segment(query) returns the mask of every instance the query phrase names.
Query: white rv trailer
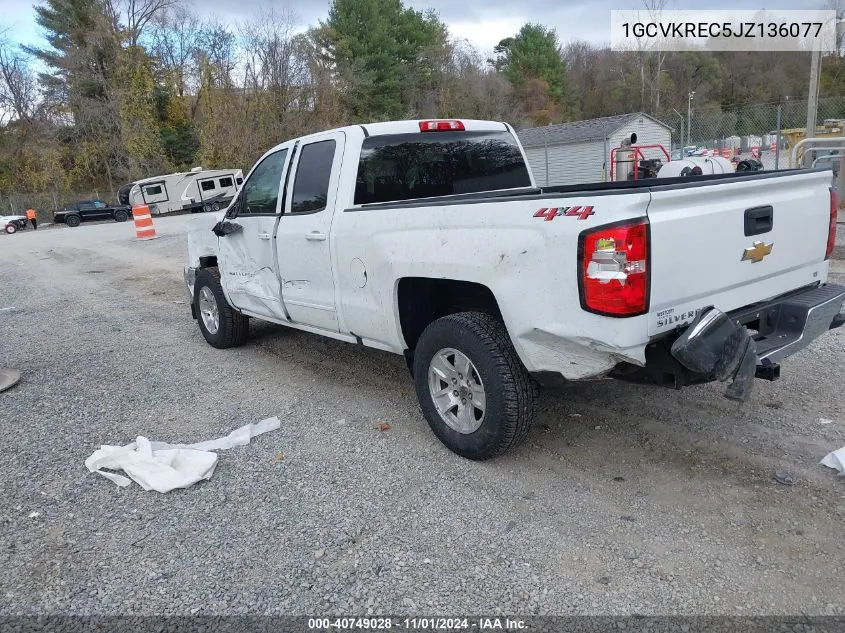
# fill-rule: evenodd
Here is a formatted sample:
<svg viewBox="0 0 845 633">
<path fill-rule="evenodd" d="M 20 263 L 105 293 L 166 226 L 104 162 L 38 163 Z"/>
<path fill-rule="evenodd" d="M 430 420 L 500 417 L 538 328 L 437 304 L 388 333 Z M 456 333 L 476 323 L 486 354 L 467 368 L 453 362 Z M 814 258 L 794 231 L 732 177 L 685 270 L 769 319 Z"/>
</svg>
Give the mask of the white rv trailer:
<svg viewBox="0 0 845 633">
<path fill-rule="evenodd" d="M 152 215 L 158 215 L 180 211 L 201 212 L 218 211 L 227 207 L 238 191 L 243 181 L 243 172 L 238 169 L 203 170 L 200 166 L 190 171 L 146 178 L 133 183 L 128 195 L 128 203 L 133 206 L 147 205 Z"/>
</svg>

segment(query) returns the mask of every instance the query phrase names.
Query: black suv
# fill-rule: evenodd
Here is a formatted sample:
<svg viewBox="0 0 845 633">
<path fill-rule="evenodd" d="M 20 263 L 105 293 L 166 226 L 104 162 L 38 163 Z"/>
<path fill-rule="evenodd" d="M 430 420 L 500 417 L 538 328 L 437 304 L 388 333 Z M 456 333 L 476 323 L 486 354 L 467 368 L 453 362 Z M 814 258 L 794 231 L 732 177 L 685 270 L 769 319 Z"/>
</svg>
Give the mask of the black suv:
<svg viewBox="0 0 845 633">
<path fill-rule="evenodd" d="M 112 206 L 100 200 L 86 200 L 75 202 L 58 211 L 53 213 L 54 223 L 64 223 L 71 227 L 78 227 L 82 221 L 112 219 L 117 222 L 125 222 L 131 215 L 131 207 L 124 205 Z"/>
</svg>

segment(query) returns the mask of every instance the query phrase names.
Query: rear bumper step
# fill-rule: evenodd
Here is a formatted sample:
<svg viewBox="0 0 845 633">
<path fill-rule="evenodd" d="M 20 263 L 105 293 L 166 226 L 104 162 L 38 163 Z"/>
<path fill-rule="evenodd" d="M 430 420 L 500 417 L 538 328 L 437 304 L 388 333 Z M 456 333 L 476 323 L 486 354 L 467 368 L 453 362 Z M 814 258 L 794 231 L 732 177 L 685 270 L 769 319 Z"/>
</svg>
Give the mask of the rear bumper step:
<svg viewBox="0 0 845 633">
<path fill-rule="evenodd" d="M 845 324 L 845 286 L 828 284 L 794 292 L 775 299 L 729 313 L 725 313 L 715 308 L 706 309 L 687 327 L 677 335 L 651 344 L 647 347 L 645 372 L 652 381 L 677 388 L 687 385 L 715 381 L 731 381 L 724 394 L 728 399 L 744 402 L 750 397 L 755 377 L 770 380 L 779 378 L 781 360 L 803 349 L 828 330 Z M 618 367 L 614 377 L 631 380 L 642 376 L 642 370 L 629 367 Z"/>
<path fill-rule="evenodd" d="M 757 333 L 754 337 L 759 365 L 774 364 L 806 347 L 814 340 L 829 330 L 841 326 L 845 320 L 845 313 L 842 312 L 845 299 L 845 286 L 829 284 L 800 292 L 781 299 L 777 299 L 754 308 L 731 313 L 730 317 L 744 326 L 753 328 Z"/>
</svg>

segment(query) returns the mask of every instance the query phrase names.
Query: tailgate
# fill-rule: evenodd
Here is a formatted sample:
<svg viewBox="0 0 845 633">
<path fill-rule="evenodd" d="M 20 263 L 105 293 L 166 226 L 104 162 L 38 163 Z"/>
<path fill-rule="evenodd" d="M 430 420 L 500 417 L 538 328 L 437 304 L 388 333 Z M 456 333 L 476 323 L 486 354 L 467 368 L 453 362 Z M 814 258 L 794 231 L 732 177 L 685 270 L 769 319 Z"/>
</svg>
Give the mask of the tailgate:
<svg viewBox="0 0 845 633">
<path fill-rule="evenodd" d="M 727 312 L 827 279 L 827 264 L 824 260 L 830 220 L 831 171 L 807 171 L 778 174 L 761 174 L 733 180 L 695 183 L 653 188 L 648 213 L 651 235 L 651 294 L 649 334 L 655 335 L 692 321 L 697 310 L 712 306 Z"/>
</svg>

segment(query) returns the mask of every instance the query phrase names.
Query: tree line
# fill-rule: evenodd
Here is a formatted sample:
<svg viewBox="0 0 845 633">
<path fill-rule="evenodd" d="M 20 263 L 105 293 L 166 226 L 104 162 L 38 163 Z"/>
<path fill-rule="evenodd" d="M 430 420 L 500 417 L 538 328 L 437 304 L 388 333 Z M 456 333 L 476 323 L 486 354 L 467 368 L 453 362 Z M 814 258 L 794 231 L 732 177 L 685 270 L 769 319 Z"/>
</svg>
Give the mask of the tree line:
<svg viewBox="0 0 845 633">
<path fill-rule="evenodd" d="M 98 188 L 112 192 L 127 181 L 195 166 L 248 169 L 267 148 L 288 138 L 349 123 L 421 117 L 457 117 L 506 120 L 518 128 L 643 110 L 652 114 L 686 110 L 688 92 L 695 91 L 695 104 L 726 107 L 807 97 L 808 54 L 616 51 L 582 41 L 561 42 L 553 29 L 528 22 L 486 56 L 466 41 L 453 37 L 437 13 L 416 11 L 397 0 L 332 0 L 326 20 L 303 29 L 293 13 L 267 7 L 235 24 L 202 17 L 180 0 L 47 0 L 36 8 L 37 20 L 45 35 L 44 45 L 22 48 L 12 44 L 8 34 L 0 34 L 0 193 L 86 190 Z M 838 54 L 824 58 L 820 96 L 845 95 L 845 66 Z"/>
</svg>

